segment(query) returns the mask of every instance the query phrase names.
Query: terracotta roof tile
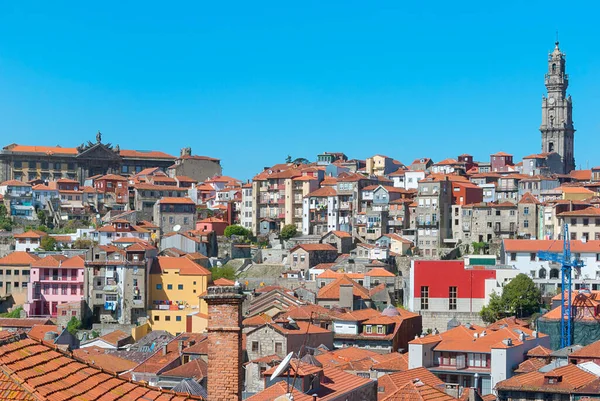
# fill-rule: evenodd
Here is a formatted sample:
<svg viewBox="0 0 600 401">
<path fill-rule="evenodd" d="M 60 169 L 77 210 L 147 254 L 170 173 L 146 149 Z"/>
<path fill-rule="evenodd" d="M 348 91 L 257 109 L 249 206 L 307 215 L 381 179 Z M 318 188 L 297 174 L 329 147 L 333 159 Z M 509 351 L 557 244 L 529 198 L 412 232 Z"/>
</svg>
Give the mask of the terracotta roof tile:
<svg viewBox="0 0 600 401">
<path fill-rule="evenodd" d="M 120 150 L 119 154 L 121 157 L 130 158 L 156 159 L 176 159 L 175 157 L 160 151 L 149 151 L 127 150 Z"/>
<path fill-rule="evenodd" d="M 307 244 L 300 244 L 291 249 L 290 252 L 293 252 L 299 248 L 309 252 L 314 251 L 337 251 L 337 248 L 329 244 L 311 243 Z"/>
<path fill-rule="evenodd" d="M 537 371 L 516 375 L 506 380 L 499 382 L 496 387 L 497 390 L 521 390 L 558 393 L 572 392 L 589 385 L 593 383 L 598 383 L 598 377 L 580 368 L 573 364 L 570 364 L 544 373 Z M 555 383 L 549 383 L 546 377 L 560 377 L 559 381 Z"/>
<path fill-rule="evenodd" d="M 132 369 L 136 367 L 138 363 L 127 359 L 121 358 L 116 354 L 112 353 L 107 353 L 107 350 L 96 346 L 92 346 L 90 347 L 80 348 L 73 351 L 73 356 L 77 359 L 110 372 L 117 373 L 121 373 Z M 31 337 L 31 332 L 29 334 Z"/>
<path fill-rule="evenodd" d="M 341 277 L 319 289 L 317 297 L 319 299 L 324 299 L 339 300 L 340 296 L 340 287 L 343 285 L 351 285 L 353 288 L 353 294 L 358 297 L 362 299 L 366 300 L 370 299 L 369 292 L 368 290 L 345 275 Z"/>
<path fill-rule="evenodd" d="M 555 253 L 562 253 L 563 246 L 562 241 L 554 240 L 538 240 L 516 239 L 506 239 L 503 241 L 505 252 L 532 252 L 547 251 Z M 584 243 L 579 240 L 571 240 L 571 251 L 574 253 L 600 253 L 600 240 L 591 240 Z"/>
<path fill-rule="evenodd" d="M 36 261 L 40 258 L 36 255 L 30 254 L 27 252 L 20 251 L 16 251 L 7 255 L 0 259 L 0 266 L 30 266 L 31 263 Z"/>
<path fill-rule="evenodd" d="M 438 377 L 425 368 L 420 368 L 412 369 L 401 372 L 393 373 L 381 376 L 378 380 L 378 387 L 384 391 L 378 392 L 378 401 L 391 401 L 396 399 L 395 394 L 400 391 L 403 393 L 401 389 L 407 384 L 413 382 L 417 379 L 428 386 L 439 388 L 445 384 Z"/>
<path fill-rule="evenodd" d="M 174 257 L 158 256 L 151 269 L 150 274 L 162 274 L 166 270 L 178 270 L 180 275 L 211 275 L 210 271 L 186 257 Z"/>
<path fill-rule="evenodd" d="M 374 268 L 365 273 L 365 276 L 378 277 L 395 277 L 397 276 L 393 273 L 388 271 L 382 268 Z"/>
<path fill-rule="evenodd" d="M 3 382 L 11 379 L 20 388 L 36 394 L 36 399 L 45 399 L 60 400 L 74 398 L 85 400 L 109 401 L 120 398 L 129 400 L 156 399 L 164 395 L 173 400 L 200 399 L 192 396 L 176 395 L 172 392 L 149 388 L 140 384 L 128 382 L 111 374 L 73 359 L 62 353 L 52 348 L 30 339 L 22 338 L 19 334 L 15 334 L 12 339 L 0 341 L 0 366 L 2 370 Z M 11 372 L 10 379 L 6 376 L 6 372 Z"/>
<path fill-rule="evenodd" d="M 159 200 L 159 204 L 186 204 L 195 205 L 194 201 L 189 198 L 185 197 L 164 197 Z"/>
</svg>

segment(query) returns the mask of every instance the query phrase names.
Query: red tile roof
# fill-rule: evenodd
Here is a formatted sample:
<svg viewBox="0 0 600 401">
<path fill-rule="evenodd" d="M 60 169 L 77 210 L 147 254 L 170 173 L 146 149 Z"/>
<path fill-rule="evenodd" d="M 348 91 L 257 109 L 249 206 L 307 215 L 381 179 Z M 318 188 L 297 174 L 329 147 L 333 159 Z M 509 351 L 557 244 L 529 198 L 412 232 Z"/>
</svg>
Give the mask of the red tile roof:
<svg viewBox="0 0 600 401">
<path fill-rule="evenodd" d="M 40 259 L 37 255 L 30 254 L 27 252 L 20 251 L 16 251 L 7 255 L 0 259 L 0 266 L 30 266 L 31 263 L 36 261 Z"/>
<path fill-rule="evenodd" d="M 563 244 L 562 241 L 554 240 L 548 240 L 504 239 L 504 248 L 506 252 L 530 252 L 547 251 L 555 253 L 562 253 Z M 571 240 L 571 251 L 575 253 L 600 253 L 600 240 L 591 240 L 584 243 L 579 240 Z"/>
<path fill-rule="evenodd" d="M 590 216 L 591 217 L 596 217 L 600 216 L 600 208 L 594 207 L 589 207 L 584 209 L 564 212 L 558 214 L 558 216 L 563 217 L 574 217 L 579 216 L 586 217 Z"/>
<path fill-rule="evenodd" d="M 294 401 L 312 401 L 314 393 L 319 401 L 324 401 L 350 398 L 349 395 L 353 391 L 364 386 L 375 385 L 370 379 L 358 377 L 336 368 L 324 368 L 323 371 L 325 379 L 321 383 L 319 390 L 305 394 L 299 391 L 293 391 Z M 287 393 L 287 385 L 281 381 L 246 399 L 246 401 L 272 401 Z"/>
<path fill-rule="evenodd" d="M 116 347 L 117 347 L 119 342 L 128 338 L 132 336 L 120 330 L 116 330 L 112 332 L 111 332 L 100 337 L 99 338 L 108 343 Z"/>
<path fill-rule="evenodd" d="M 155 261 L 151 269 L 150 274 L 162 274 L 166 270 L 178 270 L 180 275 L 211 275 L 210 271 L 186 257 L 173 257 L 159 256 Z"/>
<path fill-rule="evenodd" d="M 540 203 L 531 193 L 527 192 L 528 193 L 525 193 L 519 201 L 518 203 L 521 204 L 540 204 Z"/>
<path fill-rule="evenodd" d="M 425 368 L 421 367 L 404 371 L 381 376 L 378 380 L 378 387 L 381 390 L 378 394 L 378 401 L 389 401 L 396 400 L 395 396 L 397 392 L 401 392 L 405 385 L 418 379 L 418 380 L 427 385 L 436 388 L 440 388 L 445 384 L 438 377 Z"/>
<path fill-rule="evenodd" d="M 106 174 L 96 179 L 96 181 L 106 180 L 111 181 L 127 181 L 127 178 L 119 175 L 113 174 Z"/>
<path fill-rule="evenodd" d="M 527 356 L 530 358 L 541 358 L 550 357 L 553 351 L 543 346 L 539 345 L 531 349 L 527 352 Z"/>
<path fill-rule="evenodd" d="M 538 392 L 569 393 L 584 388 L 594 383 L 598 383 L 598 377 L 580 368 L 573 364 L 570 364 L 544 373 L 537 371 L 516 375 L 506 380 L 497 383 L 496 390 L 512 390 L 519 391 L 526 390 L 530 392 Z M 549 383 L 547 379 L 549 377 L 561 378 L 554 383 Z"/>
<path fill-rule="evenodd" d="M 220 278 L 218 279 L 213 281 L 213 285 L 218 286 L 232 286 L 236 283 L 234 281 L 226 279 L 227 278 Z"/>
<path fill-rule="evenodd" d="M 122 157 L 128 158 L 157 159 L 176 159 L 175 157 L 160 151 L 150 151 L 128 150 L 120 150 L 119 154 Z"/>
<path fill-rule="evenodd" d="M 339 300 L 340 296 L 340 287 L 343 285 L 351 285 L 353 288 L 353 295 L 360 298 L 364 300 L 370 299 L 369 291 L 364 287 L 354 281 L 345 275 L 328 284 L 321 288 L 318 292 L 317 299 Z"/>
<path fill-rule="evenodd" d="M 191 378 L 199 381 L 207 376 L 208 367 L 206 362 L 200 358 L 197 358 L 170 370 L 161 373 L 161 376 Z"/>
<path fill-rule="evenodd" d="M 108 354 L 106 349 L 94 346 L 89 346 L 91 347 L 80 348 L 73 351 L 73 355 L 76 359 L 86 363 L 91 364 L 106 371 L 117 374 L 128 371 L 136 367 L 139 363 L 122 358 L 121 358 L 116 354 L 112 353 Z M 29 335 L 31 338 L 31 331 Z"/>
<path fill-rule="evenodd" d="M 28 338 L 23 338 L 18 333 L 0 342 L 0 363 L 2 382 L 6 383 L 10 380 L 24 392 L 36 396 L 28 399 L 45 400 L 64 400 L 74 398 L 85 400 L 94 400 L 103 401 L 114 400 L 118 398 L 130 400 L 151 400 L 168 399 L 172 401 L 178 401 L 201 398 L 171 392 L 148 387 L 141 384 L 129 382 L 96 367 L 80 362 L 53 348 Z"/>
<path fill-rule="evenodd" d="M 378 277 L 396 277 L 396 275 L 382 268 L 374 268 L 365 273 L 365 276 Z"/>
<path fill-rule="evenodd" d="M 308 252 L 317 251 L 337 251 L 337 248 L 329 244 L 311 243 L 309 244 L 300 244 L 291 249 L 290 252 L 293 252 L 299 248 L 300 248 Z"/>
<path fill-rule="evenodd" d="M 67 257 L 63 255 L 49 255 L 47 256 L 31 263 L 31 267 L 59 267 L 63 261 L 67 259 Z"/>
<path fill-rule="evenodd" d="M 49 324 L 35 324 L 27 334 L 31 338 L 35 340 L 40 341 L 44 340 L 45 334 L 49 332 L 56 332 L 60 334 L 61 329 L 55 325 Z"/>
<path fill-rule="evenodd" d="M 14 153 L 31 153 L 54 154 L 63 154 L 74 155 L 78 154 L 77 148 L 65 148 L 58 146 L 33 146 L 13 144 L 6 147 L 4 149 Z"/>
<path fill-rule="evenodd" d="M 48 235 L 48 234 L 42 231 L 34 230 L 29 230 L 29 231 L 19 234 L 14 234 L 13 237 L 19 239 L 23 239 L 32 238 L 39 239 Z"/>
<path fill-rule="evenodd" d="M 159 204 L 186 204 L 195 205 L 194 201 L 189 198 L 185 197 L 164 197 L 159 200 Z"/>
<path fill-rule="evenodd" d="M 350 238 L 353 236 L 349 233 L 344 231 L 339 231 L 331 231 L 324 235 L 324 236 L 330 234 L 334 235 L 340 238 Z"/>
</svg>

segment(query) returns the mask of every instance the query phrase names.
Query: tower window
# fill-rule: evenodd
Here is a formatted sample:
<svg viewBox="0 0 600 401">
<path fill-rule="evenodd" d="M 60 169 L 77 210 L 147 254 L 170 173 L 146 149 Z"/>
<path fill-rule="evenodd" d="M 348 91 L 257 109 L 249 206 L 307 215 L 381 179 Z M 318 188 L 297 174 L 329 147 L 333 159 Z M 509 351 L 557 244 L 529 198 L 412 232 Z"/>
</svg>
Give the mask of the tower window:
<svg viewBox="0 0 600 401">
<path fill-rule="evenodd" d="M 553 63 L 551 69 L 552 69 L 552 73 L 555 73 L 556 71 L 556 65 L 557 64 Z"/>
<path fill-rule="evenodd" d="M 554 152 L 554 144 L 553 142 L 549 142 L 548 148 L 548 152 Z"/>
</svg>

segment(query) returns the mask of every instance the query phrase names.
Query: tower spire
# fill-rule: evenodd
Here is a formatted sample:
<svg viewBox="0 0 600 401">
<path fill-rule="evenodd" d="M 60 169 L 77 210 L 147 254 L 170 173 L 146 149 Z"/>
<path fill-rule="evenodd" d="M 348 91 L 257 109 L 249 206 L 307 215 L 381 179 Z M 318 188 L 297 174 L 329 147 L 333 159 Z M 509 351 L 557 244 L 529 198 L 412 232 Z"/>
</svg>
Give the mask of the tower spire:
<svg viewBox="0 0 600 401">
<path fill-rule="evenodd" d="M 556 38 L 555 45 L 557 49 L 559 45 L 559 32 L 560 31 L 556 30 Z"/>
</svg>

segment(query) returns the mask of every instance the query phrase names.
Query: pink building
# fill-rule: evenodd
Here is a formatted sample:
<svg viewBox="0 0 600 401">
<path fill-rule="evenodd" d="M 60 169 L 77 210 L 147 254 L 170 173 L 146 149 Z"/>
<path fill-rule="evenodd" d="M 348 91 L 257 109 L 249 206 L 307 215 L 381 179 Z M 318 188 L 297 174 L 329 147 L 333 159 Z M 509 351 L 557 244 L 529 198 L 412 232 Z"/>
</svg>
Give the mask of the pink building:
<svg viewBox="0 0 600 401">
<path fill-rule="evenodd" d="M 84 298 L 84 281 L 85 259 L 80 256 L 76 256 L 69 258 L 63 255 L 50 255 L 39 260 L 32 262 L 30 272 L 30 284 L 28 288 L 28 304 L 25 305 L 25 310 L 29 316 L 48 316 L 57 317 L 57 306 L 64 303 L 80 301 Z"/>
</svg>

